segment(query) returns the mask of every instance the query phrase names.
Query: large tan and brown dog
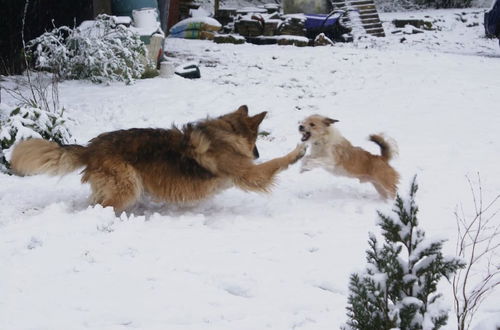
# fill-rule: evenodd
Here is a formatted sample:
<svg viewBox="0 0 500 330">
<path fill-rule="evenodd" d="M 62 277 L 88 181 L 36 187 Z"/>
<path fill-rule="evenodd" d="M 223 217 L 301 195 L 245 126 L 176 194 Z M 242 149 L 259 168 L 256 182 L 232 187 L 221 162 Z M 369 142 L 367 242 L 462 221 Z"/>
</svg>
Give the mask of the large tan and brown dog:
<svg viewBox="0 0 500 330">
<path fill-rule="evenodd" d="M 259 164 L 254 164 L 253 160 L 259 156 L 255 145 L 259 126 L 267 112 L 248 117 L 248 108 L 242 105 L 238 110 L 214 119 L 208 119 L 186 125 L 179 129 L 175 127 L 168 129 L 132 129 L 115 131 L 102 134 L 91 140 L 87 146 L 73 145 L 61 145 L 41 139 L 32 139 L 21 142 L 14 148 L 11 159 L 12 170 L 16 173 L 22 175 L 42 174 L 61 175 L 83 168 L 82 182 L 90 182 L 93 202 L 112 207 L 117 211 L 122 211 L 133 205 L 144 192 L 156 199 L 169 202 L 183 202 L 196 201 L 210 196 L 224 189 L 235 186 L 247 191 L 267 192 L 272 185 L 276 174 L 297 161 L 304 155 L 306 146 L 302 144 L 285 156 Z"/>
<path fill-rule="evenodd" d="M 376 143 L 381 149 L 381 155 L 374 155 L 358 147 L 353 146 L 348 140 L 343 137 L 339 131 L 333 124 L 339 121 L 319 115 L 313 115 L 308 117 L 300 123 L 299 130 L 302 135 L 302 141 L 310 144 L 310 153 L 303 158 L 301 172 L 308 171 L 315 167 L 322 167 L 331 173 L 337 175 L 356 178 L 363 182 L 370 182 L 384 199 L 395 197 L 399 180 L 399 174 L 389 165 L 389 161 L 393 158 L 396 148 L 380 135 L 370 135 L 370 140 Z"/>
</svg>

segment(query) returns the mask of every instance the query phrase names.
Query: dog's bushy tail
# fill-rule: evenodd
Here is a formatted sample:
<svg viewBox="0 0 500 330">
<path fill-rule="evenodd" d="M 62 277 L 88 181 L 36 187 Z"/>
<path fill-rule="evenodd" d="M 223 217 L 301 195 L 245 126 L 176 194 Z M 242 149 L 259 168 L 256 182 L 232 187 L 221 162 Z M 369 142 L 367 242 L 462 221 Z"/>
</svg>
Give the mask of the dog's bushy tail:
<svg viewBox="0 0 500 330">
<path fill-rule="evenodd" d="M 395 143 L 391 138 L 391 140 L 385 137 L 381 134 L 373 134 L 369 136 L 369 140 L 375 143 L 380 147 L 381 151 L 381 157 L 387 162 L 394 158 L 397 154 L 397 147 Z"/>
<path fill-rule="evenodd" d="M 62 145 L 42 139 L 29 139 L 19 143 L 14 147 L 11 158 L 11 166 L 14 172 L 19 175 L 32 175 L 45 173 L 51 175 L 64 175 L 84 166 L 82 155 L 85 147 L 77 145 Z"/>
</svg>

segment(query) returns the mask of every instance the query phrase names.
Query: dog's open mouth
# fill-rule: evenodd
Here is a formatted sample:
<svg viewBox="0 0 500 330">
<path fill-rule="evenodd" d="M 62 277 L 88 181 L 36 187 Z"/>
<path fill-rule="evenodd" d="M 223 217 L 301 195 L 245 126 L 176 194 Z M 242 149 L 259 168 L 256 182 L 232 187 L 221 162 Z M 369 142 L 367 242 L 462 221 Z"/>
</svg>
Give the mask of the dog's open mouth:
<svg viewBox="0 0 500 330">
<path fill-rule="evenodd" d="M 308 140 L 310 138 L 311 134 L 310 132 L 303 132 L 302 135 L 301 141 L 304 142 Z"/>
</svg>

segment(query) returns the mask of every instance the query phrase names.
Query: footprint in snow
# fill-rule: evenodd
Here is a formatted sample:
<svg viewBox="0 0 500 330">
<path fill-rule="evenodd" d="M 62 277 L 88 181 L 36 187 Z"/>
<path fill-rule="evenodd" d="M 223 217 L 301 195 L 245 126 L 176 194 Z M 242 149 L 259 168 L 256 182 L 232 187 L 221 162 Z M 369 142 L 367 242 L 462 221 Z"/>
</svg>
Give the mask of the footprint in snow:
<svg viewBox="0 0 500 330">
<path fill-rule="evenodd" d="M 27 248 L 31 250 L 37 248 L 37 247 L 41 247 L 43 245 L 43 241 L 39 239 L 36 237 L 32 236 L 30 240 L 27 245 Z"/>
<path fill-rule="evenodd" d="M 251 298 L 252 296 L 249 289 L 241 287 L 240 285 L 232 283 L 225 283 L 220 286 L 225 290 L 225 291 L 232 295 L 247 298 Z"/>
</svg>

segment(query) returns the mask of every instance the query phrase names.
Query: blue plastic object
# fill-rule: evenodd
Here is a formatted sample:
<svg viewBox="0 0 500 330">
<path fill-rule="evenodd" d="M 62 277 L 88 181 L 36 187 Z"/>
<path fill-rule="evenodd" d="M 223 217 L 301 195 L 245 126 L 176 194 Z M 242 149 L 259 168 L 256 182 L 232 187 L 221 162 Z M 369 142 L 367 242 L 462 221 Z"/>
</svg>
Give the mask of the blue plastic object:
<svg viewBox="0 0 500 330">
<path fill-rule="evenodd" d="M 319 33 L 324 33 L 329 39 L 336 41 L 342 41 L 340 42 L 348 41 L 345 36 L 350 30 L 342 24 L 341 19 L 347 12 L 342 10 L 332 11 L 330 14 L 305 14 L 306 19 L 305 21 L 306 37 L 314 40 Z"/>
<path fill-rule="evenodd" d="M 315 30 L 323 28 L 325 28 L 325 29 L 334 25 L 337 23 L 341 16 L 340 12 L 335 14 L 329 17 L 325 14 L 305 14 L 306 18 L 305 25 L 306 30 Z"/>
<path fill-rule="evenodd" d="M 485 32 L 487 36 L 500 38 L 500 0 L 494 0 L 492 7 L 486 12 L 484 16 L 484 20 Z"/>
</svg>

